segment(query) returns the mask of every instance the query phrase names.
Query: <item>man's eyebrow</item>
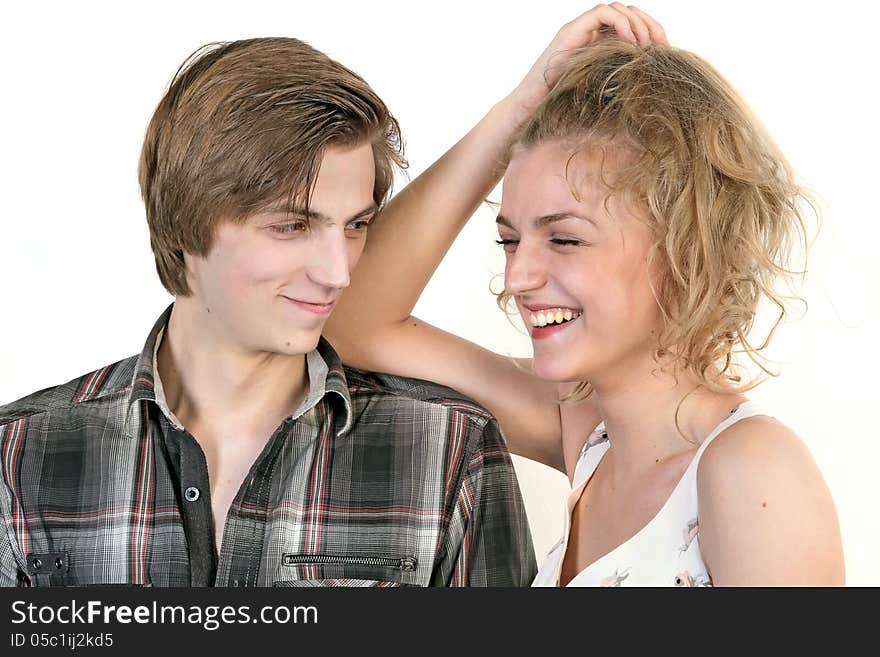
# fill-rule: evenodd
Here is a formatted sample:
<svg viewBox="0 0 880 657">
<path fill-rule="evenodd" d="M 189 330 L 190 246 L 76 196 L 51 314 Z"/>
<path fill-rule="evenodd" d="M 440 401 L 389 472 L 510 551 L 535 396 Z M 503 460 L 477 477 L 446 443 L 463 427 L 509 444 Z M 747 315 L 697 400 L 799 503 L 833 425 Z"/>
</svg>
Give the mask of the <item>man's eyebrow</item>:
<svg viewBox="0 0 880 657">
<path fill-rule="evenodd" d="M 282 207 L 276 211 L 284 212 L 311 220 L 315 220 L 327 223 L 333 223 L 335 220 L 327 215 L 313 210 L 306 211 L 304 208 L 294 208 L 286 209 Z M 346 220 L 346 223 L 354 220 L 361 219 L 374 214 L 378 211 L 378 206 L 374 203 Z"/>
<path fill-rule="evenodd" d="M 595 226 L 596 222 L 592 218 L 568 212 L 561 212 L 538 217 L 534 221 L 535 226 L 540 228 L 552 223 L 571 218 L 587 221 Z M 512 229 L 513 227 L 507 218 L 500 214 L 496 217 L 496 223 Z"/>
</svg>

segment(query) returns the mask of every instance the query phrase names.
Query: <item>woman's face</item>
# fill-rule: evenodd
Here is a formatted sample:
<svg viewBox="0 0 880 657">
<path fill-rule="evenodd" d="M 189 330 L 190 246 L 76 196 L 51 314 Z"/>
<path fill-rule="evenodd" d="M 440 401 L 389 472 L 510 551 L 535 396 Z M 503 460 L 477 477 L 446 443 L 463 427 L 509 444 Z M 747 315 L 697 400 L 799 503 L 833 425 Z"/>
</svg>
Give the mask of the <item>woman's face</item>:
<svg viewBox="0 0 880 657">
<path fill-rule="evenodd" d="M 505 174 L 501 211 L 497 220 L 500 238 L 506 253 L 505 290 L 513 296 L 521 316 L 531 335 L 534 351 L 534 372 L 541 378 L 558 382 L 587 380 L 596 385 L 618 381 L 650 365 L 662 316 L 650 285 L 647 257 L 653 240 L 650 229 L 638 217 L 635 210 L 616 195 L 609 198 L 601 177 L 612 181 L 623 151 L 606 149 L 602 171 L 602 152 L 598 149 L 584 150 L 570 160 L 571 148 L 555 140 L 521 151 L 513 158 Z"/>
</svg>

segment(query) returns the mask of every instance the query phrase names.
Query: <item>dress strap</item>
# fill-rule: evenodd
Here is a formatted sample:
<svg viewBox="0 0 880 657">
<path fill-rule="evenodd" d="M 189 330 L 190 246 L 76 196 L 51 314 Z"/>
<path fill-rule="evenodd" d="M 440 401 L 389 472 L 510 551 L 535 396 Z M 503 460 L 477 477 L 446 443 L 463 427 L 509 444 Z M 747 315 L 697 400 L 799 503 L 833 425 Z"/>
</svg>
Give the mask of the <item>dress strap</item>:
<svg viewBox="0 0 880 657">
<path fill-rule="evenodd" d="M 694 457 L 694 463 L 698 462 L 702 454 L 711 442 L 726 429 L 741 420 L 760 415 L 766 415 L 759 406 L 749 399 L 738 406 L 720 423 L 716 427 L 700 445 Z"/>
<path fill-rule="evenodd" d="M 608 448 L 608 438 L 603 421 L 590 433 L 582 448 L 577 461 L 572 482 L 572 488 L 576 489 L 591 476 L 602 456 Z"/>
</svg>

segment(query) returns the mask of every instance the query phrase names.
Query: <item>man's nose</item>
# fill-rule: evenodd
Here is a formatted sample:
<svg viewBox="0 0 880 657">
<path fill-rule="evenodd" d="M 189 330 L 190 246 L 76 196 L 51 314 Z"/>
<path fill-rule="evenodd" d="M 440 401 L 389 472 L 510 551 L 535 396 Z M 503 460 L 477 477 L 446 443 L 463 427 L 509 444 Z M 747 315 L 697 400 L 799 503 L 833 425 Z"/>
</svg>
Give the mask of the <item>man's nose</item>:
<svg viewBox="0 0 880 657">
<path fill-rule="evenodd" d="M 328 231 L 314 245 L 314 249 L 308 271 L 309 278 L 314 282 L 322 286 L 335 289 L 343 289 L 349 286 L 350 280 L 351 258 L 346 238 L 343 231 Z"/>
</svg>

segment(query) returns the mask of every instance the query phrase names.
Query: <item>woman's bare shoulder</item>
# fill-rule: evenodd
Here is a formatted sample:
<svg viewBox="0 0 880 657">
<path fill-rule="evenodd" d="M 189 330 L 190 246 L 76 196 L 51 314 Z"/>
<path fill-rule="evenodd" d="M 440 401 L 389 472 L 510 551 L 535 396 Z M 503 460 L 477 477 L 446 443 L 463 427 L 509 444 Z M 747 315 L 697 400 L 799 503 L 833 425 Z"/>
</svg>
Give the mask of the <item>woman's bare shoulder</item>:
<svg viewBox="0 0 880 657">
<path fill-rule="evenodd" d="M 716 584 L 751 585 L 803 585 L 842 584 L 844 575 L 841 541 L 836 511 L 828 488 L 805 442 L 785 424 L 766 416 L 754 416 L 740 420 L 723 431 L 707 446 L 698 466 L 698 490 L 701 550 Z"/>
</svg>

